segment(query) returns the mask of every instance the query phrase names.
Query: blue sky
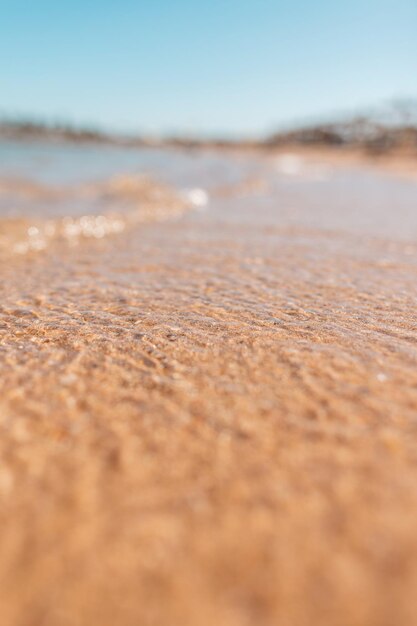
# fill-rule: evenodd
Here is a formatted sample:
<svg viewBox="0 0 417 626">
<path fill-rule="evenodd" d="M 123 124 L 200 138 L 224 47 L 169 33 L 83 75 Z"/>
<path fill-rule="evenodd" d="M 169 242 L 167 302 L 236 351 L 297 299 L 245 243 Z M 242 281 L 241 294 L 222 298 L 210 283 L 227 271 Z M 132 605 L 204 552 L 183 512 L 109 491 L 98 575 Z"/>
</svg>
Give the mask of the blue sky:
<svg viewBox="0 0 417 626">
<path fill-rule="evenodd" d="M 417 97 L 417 0 L 10 0 L 9 0 L 0 0 L 0 113 L 29 115 L 125 130 L 159 133 L 169 132 L 240 133 L 248 134 L 268 132 L 283 123 L 375 105 L 400 97 Z"/>
</svg>

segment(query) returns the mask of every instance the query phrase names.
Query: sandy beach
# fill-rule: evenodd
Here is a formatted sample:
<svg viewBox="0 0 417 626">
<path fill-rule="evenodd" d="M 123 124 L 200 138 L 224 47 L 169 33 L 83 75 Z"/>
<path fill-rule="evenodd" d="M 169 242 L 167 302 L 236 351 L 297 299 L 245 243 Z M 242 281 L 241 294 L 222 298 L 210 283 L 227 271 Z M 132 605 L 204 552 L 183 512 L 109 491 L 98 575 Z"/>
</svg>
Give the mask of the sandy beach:
<svg viewBox="0 0 417 626">
<path fill-rule="evenodd" d="M 417 625 L 417 313 L 417 181 L 353 161 L 335 165 L 329 160 L 284 153 L 271 156 L 145 151 L 112 157 L 96 171 L 97 158 L 84 147 L 50 157 L 48 149 L 32 148 L 34 161 L 22 164 L 18 145 L 12 165 L 3 168 L 0 183 L 0 556 L 0 616 L 4 626 L 370 626 Z M 72 171 L 69 162 L 86 163 Z"/>
</svg>

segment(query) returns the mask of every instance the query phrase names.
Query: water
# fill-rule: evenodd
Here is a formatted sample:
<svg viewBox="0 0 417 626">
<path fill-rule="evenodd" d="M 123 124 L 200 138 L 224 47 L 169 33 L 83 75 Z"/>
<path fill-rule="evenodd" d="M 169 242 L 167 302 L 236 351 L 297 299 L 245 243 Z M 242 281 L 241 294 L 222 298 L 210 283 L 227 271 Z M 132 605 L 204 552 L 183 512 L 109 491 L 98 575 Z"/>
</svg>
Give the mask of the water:
<svg viewBox="0 0 417 626">
<path fill-rule="evenodd" d="M 103 200 L 110 183 L 116 179 L 134 187 L 135 181 L 147 179 L 166 186 L 178 193 L 200 188 L 209 195 L 249 197 L 251 202 L 255 196 L 258 209 L 257 220 L 331 230 L 344 230 L 379 236 L 391 236 L 413 239 L 417 236 L 416 181 L 397 178 L 359 167 L 337 167 L 328 163 L 312 162 L 290 153 L 271 158 L 259 158 L 247 155 L 228 155 L 218 152 L 147 148 L 125 148 L 116 146 L 2 141 L 0 145 L 0 216 L 15 217 L 67 217 L 101 213 L 116 207 L 118 211 L 130 210 L 122 194 L 114 193 L 113 202 Z M 251 215 L 242 210 L 240 219 L 252 219 Z M 236 216 L 229 212 L 230 220 Z M 122 182 L 115 187 L 123 188 Z"/>
<path fill-rule="evenodd" d="M 119 173 L 148 175 L 172 185 L 187 187 L 199 184 L 204 186 L 230 184 L 238 181 L 242 174 L 242 162 L 228 159 L 220 154 L 180 150 L 164 150 L 153 148 L 121 148 L 109 145 L 100 145 L 68 144 L 33 142 L 0 142 L 0 176 L 5 177 L 19 177 L 46 184 L 57 185 L 64 185 L 99 182 Z"/>
</svg>

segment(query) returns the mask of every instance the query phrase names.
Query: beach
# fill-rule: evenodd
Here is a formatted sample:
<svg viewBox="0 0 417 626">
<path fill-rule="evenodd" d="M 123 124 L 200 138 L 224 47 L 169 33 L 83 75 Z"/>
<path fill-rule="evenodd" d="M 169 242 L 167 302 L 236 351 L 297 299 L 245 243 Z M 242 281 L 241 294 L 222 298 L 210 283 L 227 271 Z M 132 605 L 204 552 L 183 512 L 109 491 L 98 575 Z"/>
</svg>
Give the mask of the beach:
<svg viewBox="0 0 417 626">
<path fill-rule="evenodd" d="M 222 626 L 384 626 L 417 624 L 417 449 L 417 181 L 355 160 L 334 164 L 328 159 L 286 152 L 269 154 L 37 145 L 15 144 L 0 154 L 0 521 L 0 612 L 2 624 L 16 626 L 134 626 L 141 625 Z"/>
</svg>

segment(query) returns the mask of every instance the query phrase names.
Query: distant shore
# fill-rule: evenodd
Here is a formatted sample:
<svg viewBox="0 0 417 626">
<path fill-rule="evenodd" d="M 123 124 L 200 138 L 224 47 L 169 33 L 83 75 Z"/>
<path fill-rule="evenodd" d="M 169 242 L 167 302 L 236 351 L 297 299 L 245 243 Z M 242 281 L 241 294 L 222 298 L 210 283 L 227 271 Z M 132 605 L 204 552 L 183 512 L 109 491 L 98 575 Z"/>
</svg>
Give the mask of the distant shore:
<svg viewBox="0 0 417 626">
<path fill-rule="evenodd" d="M 417 156 L 417 120 L 405 118 L 397 123 L 380 122 L 369 117 L 357 117 L 343 121 L 306 125 L 276 132 L 263 137 L 249 139 L 243 138 L 212 137 L 179 135 L 168 135 L 157 137 L 133 134 L 119 134 L 89 127 L 79 127 L 68 124 L 52 124 L 27 120 L 0 120 L 0 139 L 65 141 L 80 143 L 106 143 L 127 146 L 169 146 L 189 148 L 211 147 L 242 148 L 257 148 L 272 149 L 297 146 L 308 147 L 323 147 L 341 150 L 352 149 L 360 149 L 373 156 L 399 151 L 406 151 Z"/>
<path fill-rule="evenodd" d="M 278 132 L 264 138 L 254 139 L 240 139 L 167 136 L 159 138 L 135 135 L 122 135 L 91 128 L 76 127 L 63 124 L 58 125 L 22 120 L 0 121 L 0 140 L 60 142 L 82 144 L 97 144 L 136 148 L 153 148 L 195 150 L 252 151 L 269 156 L 290 152 L 304 158 L 342 164 L 357 163 L 380 168 L 402 175 L 415 177 L 417 173 L 417 122 L 408 118 L 394 124 L 379 122 L 371 118 L 357 117 L 349 120 L 335 123 L 305 125 L 296 129 Z"/>
</svg>

